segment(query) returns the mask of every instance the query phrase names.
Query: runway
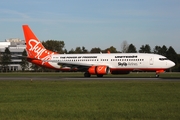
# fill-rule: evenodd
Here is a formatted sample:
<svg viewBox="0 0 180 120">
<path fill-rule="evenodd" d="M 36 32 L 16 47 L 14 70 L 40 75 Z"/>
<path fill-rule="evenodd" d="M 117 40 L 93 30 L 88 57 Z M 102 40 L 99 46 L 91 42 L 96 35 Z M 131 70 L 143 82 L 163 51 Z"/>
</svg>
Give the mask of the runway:
<svg viewBox="0 0 180 120">
<path fill-rule="evenodd" d="M 180 79 L 178 78 L 127 78 L 111 77 L 113 78 L 109 77 L 98 78 L 94 77 L 89 78 L 79 77 L 0 77 L 0 81 L 7 80 L 17 80 L 32 81 L 39 80 L 44 81 L 42 80 L 49 81 L 92 81 L 96 80 L 107 81 L 180 81 Z"/>
</svg>

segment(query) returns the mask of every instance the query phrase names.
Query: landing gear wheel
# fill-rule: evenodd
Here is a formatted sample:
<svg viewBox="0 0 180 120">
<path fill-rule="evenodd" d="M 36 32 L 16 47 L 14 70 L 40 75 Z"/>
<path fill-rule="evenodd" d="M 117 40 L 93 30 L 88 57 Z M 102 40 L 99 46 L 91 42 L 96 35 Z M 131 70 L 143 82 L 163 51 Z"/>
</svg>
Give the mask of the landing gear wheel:
<svg viewBox="0 0 180 120">
<path fill-rule="evenodd" d="M 85 72 L 84 75 L 84 77 L 90 77 L 92 75 L 88 72 Z"/>
<path fill-rule="evenodd" d="M 159 74 L 156 74 L 155 77 L 158 78 L 159 78 Z"/>
</svg>

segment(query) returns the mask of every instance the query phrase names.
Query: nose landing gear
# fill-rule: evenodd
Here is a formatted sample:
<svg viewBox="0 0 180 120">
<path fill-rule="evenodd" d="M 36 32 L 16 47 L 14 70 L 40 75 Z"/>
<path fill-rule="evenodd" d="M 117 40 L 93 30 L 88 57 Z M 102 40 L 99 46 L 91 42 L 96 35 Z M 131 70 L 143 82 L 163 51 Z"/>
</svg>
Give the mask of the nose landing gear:
<svg viewBox="0 0 180 120">
<path fill-rule="evenodd" d="M 155 77 L 158 78 L 159 78 L 159 74 L 156 74 Z"/>
<path fill-rule="evenodd" d="M 156 73 L 155 77 L 158 78 L 159 78 L 159 74 L 162 73 L 166 72 L 165 71 L 164 69 L 159 69 L 161 70 L 157 70 Z"/>
</svg>

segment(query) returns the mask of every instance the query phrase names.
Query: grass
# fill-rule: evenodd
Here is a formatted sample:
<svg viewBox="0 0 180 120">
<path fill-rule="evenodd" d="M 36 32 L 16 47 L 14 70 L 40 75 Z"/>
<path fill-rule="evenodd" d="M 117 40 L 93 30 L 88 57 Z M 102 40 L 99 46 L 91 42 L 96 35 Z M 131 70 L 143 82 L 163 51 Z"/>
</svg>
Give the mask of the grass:
<svg viewBox="0 0 180 120">
<path fill-rule="evenodd" d="M 131 120 L 144 119 L 165 119 L 180 120 L 180 113 L 179 115 L 180 108 L 180 81 L 165 81 L 161 80 L 155 81 L 151 81 L 131 80 L 125 81 L 111 80 L 112 79 L 104 81 L 100 80 L 93 80 L 85 81 L 81 80 L 75 81 L 72 80 L 64 81 L 21 81 L 16 80 L 0 81 L 0 119 L 5 120 L 25 120 L 51 120 L 60 119 L 67 120 L 71 119 L 76 120 L 92 119 L 97 120 L 126 120 L 133 119 Z"/>
</svg>

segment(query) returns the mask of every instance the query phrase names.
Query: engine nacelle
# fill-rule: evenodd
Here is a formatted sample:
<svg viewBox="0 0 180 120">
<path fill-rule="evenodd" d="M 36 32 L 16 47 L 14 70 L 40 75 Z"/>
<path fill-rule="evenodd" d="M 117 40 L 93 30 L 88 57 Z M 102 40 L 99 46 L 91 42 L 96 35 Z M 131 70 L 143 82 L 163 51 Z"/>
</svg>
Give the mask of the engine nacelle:
<svg viewBox="0 0 180 120">
<path fill-rule="evenodd" d="M 100 65 L 102 66 L 91 66 L 88 70 L 89 74 L 96 75 L 103 75 L 108 74 L 109 70 L 109 67 L 107 66 Z"/>
</svg>

